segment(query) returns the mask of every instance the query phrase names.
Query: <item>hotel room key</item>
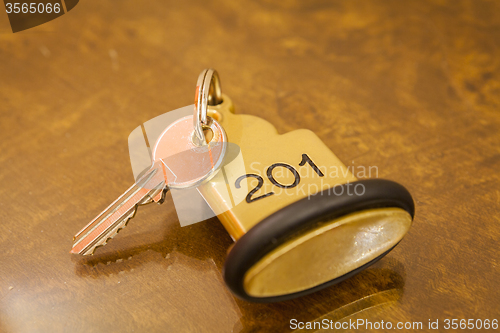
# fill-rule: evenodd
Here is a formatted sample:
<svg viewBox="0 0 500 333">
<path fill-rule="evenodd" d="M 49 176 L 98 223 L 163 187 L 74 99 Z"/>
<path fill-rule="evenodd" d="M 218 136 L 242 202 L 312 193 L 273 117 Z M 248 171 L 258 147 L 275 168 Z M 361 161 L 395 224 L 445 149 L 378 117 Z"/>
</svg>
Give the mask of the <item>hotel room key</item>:
<svg viewBox="0 0 500 333">
<path fill-rule="evenodd" d="M 273 125 L 265 120 L 251 115 L 235 114 L 233 104 L 229 97 L 221 93 L 218 75 L 214 70 L 204 70 L 198 80 L 195 117 L 190 119 L 194 126 L 194 132 L 187 141 L 196 146 L 203 143 L 202 123 L 208 119 L 219 126 L 212 130 L 217 138 L 218 132 L 222 136 L 214 141 L 228 144 L 221 146 L 216 165 L 211 165 L 206 176 L 200 178 L 186 177 L 186 187 L 195 188 L 221 222 L 236 243 L 229 250 L 223 273 L 227 285 L 236 296 L 253 302 L 268 302 L 281 301 L 308 294 L 339 282 L 363 270 L 382 258 L 400 242 L 411 226 L 414 214 L 414 204 L 411 195 L 403 186 L 391 181 L 380 179 L 358 180 L 351 172 L 312 131 L 301 129 L 279 135 Z M 116 203 L 111 206 L 77 236 L 72 252 L 88 254 L 109 235 L 95 231 L 104 229 L 114 233 L 116 216 L 128 216 L 136 210 L 131 206 L 153 201 L 162 202 L 162 179 L 166 181 L 163 189 L 175 187 L 169 181 L 172 177 L 159 177 L 170 163 L 156 157 L 169 156 L 167 152 L 155 155 L 155 165 L 138 182 L 158 184 L 139 195 L 133 194 L 123 209 L 115 210 Z M 159 138 L 155 149 L 166 147 Z M 187 126 L 181 132 L 185 134 L 193 130 Z M 101 229 L 98 224 L 107 221 Z M 174 133 L 167 129 L 164 133 Z M 124 200 L 119 198 L 118 205 Z M 189 169 L 197 163 L 191 163 Z"/>
</svg>

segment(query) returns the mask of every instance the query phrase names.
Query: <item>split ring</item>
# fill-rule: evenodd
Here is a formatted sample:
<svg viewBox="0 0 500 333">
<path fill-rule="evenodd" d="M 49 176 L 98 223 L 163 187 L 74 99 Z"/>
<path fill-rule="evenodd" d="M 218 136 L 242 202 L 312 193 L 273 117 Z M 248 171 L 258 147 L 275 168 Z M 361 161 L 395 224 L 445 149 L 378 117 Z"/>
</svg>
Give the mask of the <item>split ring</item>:
<svg viewBox="0 0 500 333">
<path fill-rule="evenodd" d="M 222 103 L 222 97 L 220 80 L 217 71 L 213 69 L 206 69 L 201 72 L 198 78 L 195 96 L 195 107 L 193 119 L 194 133 L 193 139 L 197 145 L 205 145 L 206 143 L 205 136 L 203 132 L 203 125 L 207 126 L 209 122 L 208 119 L 208 105 L 216 105 Z"/>
</svg>

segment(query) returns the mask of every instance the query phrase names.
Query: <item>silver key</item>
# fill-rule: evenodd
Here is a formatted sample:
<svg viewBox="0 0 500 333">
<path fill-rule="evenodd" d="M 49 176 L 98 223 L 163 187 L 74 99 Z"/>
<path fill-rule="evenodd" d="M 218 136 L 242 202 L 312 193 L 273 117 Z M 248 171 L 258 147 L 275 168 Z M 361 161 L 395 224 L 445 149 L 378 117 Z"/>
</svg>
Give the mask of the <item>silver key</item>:
<svg viewBox="0 0 500 333">
<path fill-rule="evenodd" d="M 109 239 L 113 238 L 119 230 L 125 227 L 130 219 L 134 217 L 138 206 L 153 202 L 162 203 L 169 188 L 193 188 L 213 177 L 221 165 L 226 149 L 227 138 L 223 128 L 214 120 L 210 118 L 206 127 L 211 129 L 213 136 L 209 144 L 201 146 L 196 145 L 193 141 L 193 116 L 188 116 L 180 119 L 168 126 L 157 140 L 153 152 L 153 166 L 132 186 L 78 233 L 74 236 L 74 243 L 71 252 L 86 255 L 93 254 L 97 247 L 105 245 Z"/>
</svg>

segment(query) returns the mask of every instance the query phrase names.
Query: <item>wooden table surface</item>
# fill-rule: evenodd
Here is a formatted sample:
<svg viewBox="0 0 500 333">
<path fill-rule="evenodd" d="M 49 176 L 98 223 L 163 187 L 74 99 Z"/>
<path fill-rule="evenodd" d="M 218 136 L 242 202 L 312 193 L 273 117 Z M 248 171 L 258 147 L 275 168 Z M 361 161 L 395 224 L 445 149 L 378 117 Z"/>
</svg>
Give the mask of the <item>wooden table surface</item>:
<svg viewBox="0 0 500 333">
<path fill-rule="evenodd" d="M 82 1 L 70 13 L 44 25 L 13 34 L 5 14 L 0 14 L 0 332 L 288 332 L 291 318 L 299 321 L 364 319 L 369 321 L 422 322 L 426 332 L 429 320 L 461 319 L 500 319 L 499 205 L 500 201 L 500 2 L 494 1 L 267 1 L 118 1 Z M 412 229 L 398 247 L 376 265 L 353 278 L 310 296 L 275 304 L 253 304 L 234 298 L 223 283 L 221 272 L 231 239 L 216 218 L 181 228 L 172 202 L 144 207 L 115 239 L 90 258 L 69 255 L 73 235 L 133 182 L 127 143 L 128 134 L 140 124 L 162 113 L 193 103 L 196 76 L 206 67 L 216 68 L 221 75 L 223 91 L 232 98 L 238 112 L 259 116 L 273 123 L 281 134 L 299 128 L 313 129 L 342 161 L 351 166 L 377 166 L 379 177 L 394 180 L 406 186 L 416 199 L 416 217 Z"/>
</svg>

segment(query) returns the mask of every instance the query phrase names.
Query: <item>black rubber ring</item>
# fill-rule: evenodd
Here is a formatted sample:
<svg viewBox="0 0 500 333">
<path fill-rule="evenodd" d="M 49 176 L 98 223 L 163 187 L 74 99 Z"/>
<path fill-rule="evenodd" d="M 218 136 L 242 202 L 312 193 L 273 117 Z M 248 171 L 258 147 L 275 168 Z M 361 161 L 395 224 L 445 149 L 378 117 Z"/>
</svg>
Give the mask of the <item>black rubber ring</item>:
<svg viewBox="0 0 500 333">
<path fill-rule="evenodd" d="M 391 207 L 405 209 L 414 218 L 414 204 L 411 194 L 401 185 L 392 181 L 380 179 L 369 179 L 341 185 L 320 192 L 291 204 L 267 217 L 252 228 L 235 243 L 226 260 L 223 273 L 225 282 L 235 295 L 245 300 L 262 303 L 283 301 L 306 295 L 337 283 L 356 274 L 379 260 L 393 249 L 392 248 L 368 263 L 342 276 L 312 288 L 295 293 L 285 295 L 269 297 L 254 297 L 247 294 L 243 285 L 244 275 L 251 267 L 268 253 L 298 233 L 313 227 L 322 221 L 331 220 L 351 213 L 374 208 L 386 208 Z"/>
</svg>

